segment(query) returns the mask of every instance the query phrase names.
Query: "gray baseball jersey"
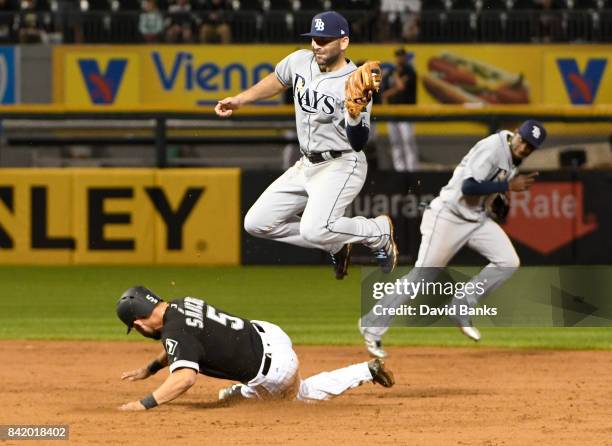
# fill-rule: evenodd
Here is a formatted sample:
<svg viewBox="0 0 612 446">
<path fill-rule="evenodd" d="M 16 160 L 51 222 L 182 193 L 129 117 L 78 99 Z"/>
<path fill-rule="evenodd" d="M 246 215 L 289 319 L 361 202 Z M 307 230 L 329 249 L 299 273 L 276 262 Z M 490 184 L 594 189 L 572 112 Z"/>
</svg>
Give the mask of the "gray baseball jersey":
<svg viewBox="0 0 612 446">
<path fill-rule="evenodd" d="M 296 115 L 296 125 L 300 149 L 304 153 L 315 153 L 333 150 L 340 151 L 348 151 L 352 150 L 346 134 L 346 124 L 344 108 L 345 92 L 345 84 L 347 77 L 357 68 L 352 61 L 339 70 L 331 72 L 321 72 L 313 54 L 311 50 L 299 50 L 290 54 L 277 64 L 275 73 L 279 81 L 285 86 L 293 89 L 294 102 Z M 372 103 L 369 102 L 366 112 L 362 113 L 363 123 L 369 127 Z"/>
<path fill-rule="evenodd" d="M 508 181 L 517 173 L 517 169 L 513 164 L 509 141 L 513 133 L 505 130 L 478 141 L 466 155 L 455 169 L 452 177 L 448 184 L 442 188 L 437 201 L 441 201 L 455 214 L 469 221 L 480 221 L 485 218 L 484 204 L 487 196 L 465 196 L 462 192 L 463 181 L 471 177 L 478 181 Z M 439 203 L 432 203 L 433 207 Z"/>
</svg>

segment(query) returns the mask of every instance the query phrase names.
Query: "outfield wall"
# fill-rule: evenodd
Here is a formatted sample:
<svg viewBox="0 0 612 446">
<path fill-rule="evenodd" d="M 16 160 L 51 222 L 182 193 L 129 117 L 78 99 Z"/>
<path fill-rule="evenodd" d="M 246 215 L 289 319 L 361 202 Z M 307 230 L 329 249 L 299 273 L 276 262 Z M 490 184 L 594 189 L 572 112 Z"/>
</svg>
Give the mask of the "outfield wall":
<svg viewBox="0 0 612 446">
<path fill-rule="evenodd" d="M 542 264 L 612 264 L 612 238 L 609 231 L 612 226 L 612 210 L 609 205 L 609 192 L 612 179 L 612 172 L 596 171 L 550 171 L 541 173 L 534 186 L 527 192 L 511 194 L 512 208 L 507 222 L 503 227 L 511 239 L 523 264 L 537 265 Z M 391 172 L 369 172 L 364 189 L 347 211 L 348 215 L 359 215 L 371 218 L 381 214 L 390 214 L 395 224 L 395 232 L 403 263 L 413 263 L 416 259 L 421 238 L 419 229 L 423 208 L 420 203 L 432 200 L 451 177 L 451 172 L 424 172 L 408 175 Z M 242 239 L 242 264 L 268 263 L 273 264 L 292 263 L 305 264 L 328 261 L 326 254 L 311 250 L 291 247 L 276 242 L 254 238 L 243 232 Z M 242 210 L 243 216 L 257 197 L 280 172 L 244 172 L 242 176 Z M 481 264 L 486 261 L 468 249 L 464 249 L 453 259 L 452 264 Z M 364 249 L 355 249 L 354 256 L 368 258 L 372 256 Z"/>
<path fill-rule="evenodd" d="M 238 202 L 240 194 L 240 173 L 238 169 L 193 169 L 187 170 L 167 169 L 142 169 L 0 169 L 0 263 L 11 264 L 159 264 L 234 265 L 240 262 L 240 216 Z"/>
<path fill-rule="evenodd" d="M 307 264 L 328 263 L 328 255 L 322 251 L 299 248 L 250 236 L 242 228 L 243 217 L 262 192 L 281 172 L 241 171 L 237 169 L 50 169 L 44 170 L 0 169 L 0 264 L 183 264 L 188 265 Z M 528 193 L 513 193 L 510 217 L 504 228 L 511 238 L 524 264 L 612 264 L 612 210 L 609 205 L 609 193 L 612 173 L 592 171 L 543 172 Z M 431 200 L 450 177 L 450 172 L 424 172 L 410 175 L 374 171 L 369 174 L 364 189 L 347 211 L 349 215 L 372 217 L 390 213 L 394 222 L 403 263 L 414 263 L 420 242 L 421 202 Z M 453 264 L 482 263 L 482 259 L 465 249 L 454 259 Z M 357 249 L 354 257 L 371 258 L 365 249 Z"/>
</svg>

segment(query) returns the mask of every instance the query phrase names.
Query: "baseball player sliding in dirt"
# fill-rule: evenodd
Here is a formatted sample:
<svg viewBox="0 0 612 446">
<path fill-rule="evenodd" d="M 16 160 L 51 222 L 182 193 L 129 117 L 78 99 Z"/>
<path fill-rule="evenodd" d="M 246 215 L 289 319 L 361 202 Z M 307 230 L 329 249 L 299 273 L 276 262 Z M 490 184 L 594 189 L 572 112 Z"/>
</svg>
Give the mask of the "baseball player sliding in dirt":
<svg viewBox="0 0 612 446">
<path fill-rule="evenodd" d="M 329 372 L 325 372 L 303 380 L 299 376 L 299 362 L 289 337 L 281 328 L 269 322 L 244 319 L 219 310 L 199 299 L 191 297 L 165 302 L 146 287 L 136 286 L 125 291 L 117 303 L 117 316 L 128 326 L 128 334 L 133 327 L 145 337 L 161 340 L 165 350 L 147 366 L 123 374 L 122 379 L 131 381 L 145 379 L 168 365 L 170 374 L 159 388 L 141 400 L 127 403 L 121 406 L 119 410 L 134 411 L 149 409 L 177 398 L 195 384 L 198 372 L 215 378 L 227 379 L 242 382 L 219 391 L 219 400 L 226 402 L 236 402 L 241 400 L 294 399 L 309 402 L 330 399 L 367 382 L 374 382 L 390 388 L 394 383 L 393 374 L 379 358 Z"/>
<path fill-rule="evenodd" d="M 455 296 L 451 303 L 451 309 L 463 306 L 475 307 L 482 298 L 497 288 L 513 274 L 521 263 L 509 238 L 498 223 L 504 221 L 509 209 L 507 193 L 511 191 L 521 192 L 529 189 L 535 180 L 536 172 L 526 175 L 517 175 L 518 165 L 543 143 L 546 137 L 546 131 L 542 124 L 533 120 L 527 120 L 514 132 L 503 130 L 477 142 L 454 170 L 452 178 L 424 212 L 420 228 L 422 237 L 416 264 L 409 274 L 401 279 L 410 282 L 433 281 L 439 272 L 462 247 L 466 245 L 486 257 L 490 263 L 469 282 L 482 285 L 485 292 L 468 294 L 463 298 Z M 372 310 L 360 320 L 359 325 L 368 350 L 374 357 L 386 357 L 380 338 L 387 330 L 393 318 L 387 314 L 376 316 Z M 480 340 L 481 336 L 477 328 L 472 326 L 469 316 L 460 314 L 456 309 L 457 315 L 449 316 L 466 336 L 475 341 Z M 412 297 L 408 294 L 391 294 L 384 297 L 380 303 L 383 308 L 394 308 L 404 304 Z"/>
<path fill-rule="evenodd" d="M 279 62 L 274 72 L 252 87 L 237 95 L 220 100 L 214 109 L 219 117 L 229 117 L 242 106 L 277 95 L 288 88 L 293 88 L 297 132 L 302 158 L 267 188 L 247 213 L 244 223 L 245 230 L 253 236 L 271 239 L 303 247 L 324 249 L 331 254 L 337 280 L 346 276 L 352 243 L 362 243 L 372 250 L 384 272 L 392 272 L 397 260 L 397 248 L 393 238 L 393 226 L 390 218 L 384 215 L 373 219 L 358 217 L 349 218 L 344 216 L 345 210 L 359 193 L 366 179 L 367 163 L 363 151 L 369 136 L 372 91 L 378 90 L 381 80 L 380 65 L 376 62 L 369 62 L 358 68 L 343 55 L 349 44 L 349 30 L 346 18 L 333 11 L 317 14 L 312 21 L 311 32 L 303 35 L 311 38 L 312 50 L 297 50 Z"/>
</svg>

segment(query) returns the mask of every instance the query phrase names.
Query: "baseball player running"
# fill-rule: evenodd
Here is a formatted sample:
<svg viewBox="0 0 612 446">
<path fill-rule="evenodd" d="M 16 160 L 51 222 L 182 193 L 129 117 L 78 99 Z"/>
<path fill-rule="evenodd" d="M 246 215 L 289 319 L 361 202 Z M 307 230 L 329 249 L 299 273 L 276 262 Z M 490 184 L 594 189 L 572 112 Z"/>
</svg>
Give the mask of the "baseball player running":
<svg viewBox="0 0 612 446">
<path fill-rule="evenodd" d="M 136 286 L 125 291 L 117 303 L 117 316 L 128 326 L 128 334 L 133 327 L 145 337 L 161 340 L 164 350 L 148 366 L 123 373 L 122 379 L 131 381 L 145 379 L 168 365 L 170 373 L 167 379 L 153 392 L 141 400 L 124 404 L 118 409 L 126 411 L 135 411 L 149 409 L 177 398 L 195 384 L 198 373 L 216 378 L 227 379 L 241 382 L 219 391 L 219 401 L 230 402 L 251 399 L 295 399 L 309 402 L 330 399 L 367 382 L 374 382 L 390 388 L 394 383 L 393 374 L 379 358 L 321 374 L 302 380 L 299 374 L 299 362 L 289 337 L 281 328 L 269 322 L 244 319 L 222 311 L 197 298 L 187 297 L 167 303 L 147 288 Z"/>
<path fill-rule="evenodd" d="M 372 249 L 384 272 L 392 272 L 397 260 L 397 248 L 393 239 L 393 226 L 390 218 L 384 215 L 373 219 L 358 217 L 349 218 L 344 216 L 345 210 L 359 193 L 365 181 L 367 170 L 366 158 L 363 151 L 369 136 L 372 91 L 378 90 L 381 80 L 380 65 L 376 62 L 368 62 L 358 69 L 353 62 L 345 58 L 345 52 L 349 44 L 349 30 L 347 20 L 335 11 L 319 13 L 312 20 L 311 32 L 303 35 L 311 38 L 312 50 L 298 50 L 289 55 L 277 64 L 275 71 L 255 85 L 236 96 L 226 98 L 218 102 L 215 108 L 218 117 L 229 117 L 242 106 L 274 96 L 289 88 L 293 88 L 297 132 L 302 158 L 268 187 L 247 213 L 244 223 L 245 230 L 253 236 L 272 239 L 302 247 L 323 249 L 331 253 L 337 280 L 346 276 L 352 243 L 360 243 Z"/>
<path fill-rule="evenodd" d="M 516 175 L 521 162 L 543 143 L 546 137 L 546 131 L 542 124 L 533 120 L 527 120 L 514 132 L 503 130 L 477 142 L 454 170 L 452 178 L 425 210 L 420 228 L 422 238 L 415 268 L 402 279 L 410 282 L 433 281 L 438 273 L 465 244 L 486 257 L 490 263 L 470 282 L 484 284 L 484 292 L 469 294 L 463 299 L 454 296 L 450 306 L 457 308 L 461 305 L 476 306 L 479 300 L 497 288 L 513 274 L 521 263 L 509 238 L 497 222 L 503 222 L 509 210 L 507 191 L 526 191 L 534 183 L 537 172 L 526 175 Z M 393 316 L 377 316 L 370 312 L 360 320 L 359 325 L 368 350 L 374 357 L 386 357 L 380 338 L 388 329 Z M 451 316 L 463 334 L 476 342 L 482 337 L 477 328 L 473 326 L 468 316 Z M 380 303 L 387 308 L 403 305 L 411 298 L 409 294 L 385 296 Z"/>
</svg>

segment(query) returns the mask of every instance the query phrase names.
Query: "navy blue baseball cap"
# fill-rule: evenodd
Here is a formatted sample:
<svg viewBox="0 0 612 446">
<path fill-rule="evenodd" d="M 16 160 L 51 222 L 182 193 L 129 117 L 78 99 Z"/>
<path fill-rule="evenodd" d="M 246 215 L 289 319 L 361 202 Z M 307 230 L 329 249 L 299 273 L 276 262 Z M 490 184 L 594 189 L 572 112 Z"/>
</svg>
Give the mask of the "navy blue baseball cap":
<svg viewBox="0 0 612 446">
<path fill-rule="evenodd" d="M 301 35 L 307 37 L 338 38 L 347 37 L 349 34 L 349 28 L 347 20 L 340 14 L 334 11 L 327 11 L 316 15 L 313 17 L 311 25 L 311 31 Z"/>
<path fill-rule="evenodd" d="M 544 127 L 540 122 L 533 120 L 528 120 L 524 122 L 519 126 L 518 132 L 522 139 L 531 145 L 535 149 L 541 146 L 545 139 L 546 139 L 547 133 Z"/>
</svg>

